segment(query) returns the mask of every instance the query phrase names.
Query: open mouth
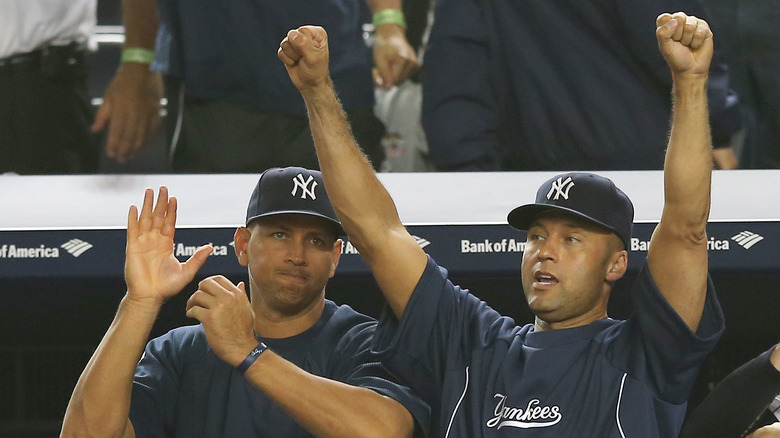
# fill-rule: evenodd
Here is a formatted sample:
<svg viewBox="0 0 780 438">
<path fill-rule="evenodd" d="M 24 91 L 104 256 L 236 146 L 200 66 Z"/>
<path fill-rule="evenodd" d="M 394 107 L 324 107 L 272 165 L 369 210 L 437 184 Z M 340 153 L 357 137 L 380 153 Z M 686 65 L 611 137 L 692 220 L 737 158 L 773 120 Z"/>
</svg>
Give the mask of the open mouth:
<svg viewBox="0 0 780 438">
<path fill-rule="evenodd" d="M 534 275 L 535 282 L 534 283 L 534 287 L 539 288 L 545 288 L 550 287 L 558 283 L 558 279 L 553 275 L 547 272 L 537 271 Z"/>
</svg>

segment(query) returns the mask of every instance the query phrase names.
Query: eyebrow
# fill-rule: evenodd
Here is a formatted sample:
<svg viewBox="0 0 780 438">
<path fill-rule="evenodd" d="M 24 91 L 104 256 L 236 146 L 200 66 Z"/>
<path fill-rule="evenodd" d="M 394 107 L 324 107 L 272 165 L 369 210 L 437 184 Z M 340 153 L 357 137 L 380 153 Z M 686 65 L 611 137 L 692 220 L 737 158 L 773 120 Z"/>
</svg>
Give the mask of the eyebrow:
<svg viewBox="0 0 780 438">
<path fill-rule="evenodd" d="M 269 229 L 269 231 L 280 231 L 289 232 L 295 230 L 303 231 L 306 236 L 322 238 L 325 240 L 331 240 L 335 242 L 338 238 L 330 229 L 319 229 L 316 227 L 307 227 L 291 226 L 284 222 L 280 223 L 271 223 L 261 224 L 261 226 Z"/>
</svg>

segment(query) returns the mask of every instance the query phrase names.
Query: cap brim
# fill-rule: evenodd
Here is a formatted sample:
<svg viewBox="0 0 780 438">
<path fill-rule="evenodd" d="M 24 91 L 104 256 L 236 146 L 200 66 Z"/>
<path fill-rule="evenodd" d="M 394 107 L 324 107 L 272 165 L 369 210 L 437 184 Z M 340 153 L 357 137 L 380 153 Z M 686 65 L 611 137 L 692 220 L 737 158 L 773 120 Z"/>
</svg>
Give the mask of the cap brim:
<svg viewBox="0 0 780 438">
<path fill-rule="evenodd" d="M 337 230 L 338 236 L 346 236 L 347 234 L 341 225 L 341 223 L 331 218 L 320 213 L 314 211 L 298 210 L 280 210 L 278 211 L 266 212 L 262 214 L 254 216 L 250 218 L 246 221 L 246 225 L 248 225 L 253 221 L 260 218 L 288 214 L 299 214 L 313 216 L 321 218 L 335 225 Z"/>
<path fill-rule="evenodd" d="M 527 231 L 535 217 L 542 212 L 553 210 L 569 213 L 604 227 L 617 234 L 617 231 L 610 226 L 578 211 L 564 207 L 546 204 L 527 204 L 514 209 L 508 214 L 507 219 L 509 225 L 516 229 L 523 231 Z"/>
</svg>

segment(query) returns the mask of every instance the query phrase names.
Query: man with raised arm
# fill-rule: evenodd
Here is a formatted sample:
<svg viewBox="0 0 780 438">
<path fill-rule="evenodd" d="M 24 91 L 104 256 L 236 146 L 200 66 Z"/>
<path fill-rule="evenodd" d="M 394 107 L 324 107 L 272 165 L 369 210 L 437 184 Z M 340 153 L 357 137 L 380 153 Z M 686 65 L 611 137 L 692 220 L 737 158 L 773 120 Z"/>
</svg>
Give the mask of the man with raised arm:
<svg viewBox="0 0 780 438">
<path fill-rule="evenodd" d="M 665 206 L 645 263 L 631 291 L 637 314 L 625 321 L 609 319 L 606 308 L 612 285 L 625 274 L 634 211 L 630 200 L 607 179 L 590 173 L 566 173 L 541 184 L 535 203 L 519 207 L 508 214 L 509 225 L 529 232 L 522 263 L 522 286 L 536 322 L 520 327 L 447 279 L 447 272 L 425 254 L 400 222 L 395 206 L 350 135 L 347 124 L 329 80 L 327 35 L 321 28 L 305 27 L 290 31 L 279 47 L 279 56 L 305 100 L 324 179 L 337 214 L 351 239 L 371 268 L 393 312 L 381 320 L 373 345 L 381 354 L 385 365 L 432 405 L 432 435 L 452 437 L 511 436 L 546 437 L 676 437 L 681 426 L 689 394 L 699 367 L 724 330 L 723 317 L 708 275 L 706 225 L 709 212 L 712 162 L 705 87 L 713 48 L 712 34 L 704 21 L 680 12 L 657 17 L 657 41 L 674 77 L 674 111 L 664 173 Z"/>
<path fill-rule="evenodd" d="M 369 348 L 377 321 L 325 299 L 325 284 L 334 274 L 341 252 L 341 227 L 330 204 L 319 172 L 296 167 L 270 169 L 262 174 L 250 200 L 245 225 L 236 230 L 234 239 L 237 261 L 248 269 L 250 303 L 243 283 L 235 284 L 221 275 L 203 280 L 187 302 L 187 314 L 202 324 L 177 328 L 145 345 L 162 303 L 189 283 L 208 256 L 211 246 L 202 247 L 185 263 L 178 262 L 173 253 L 177 202 L 162 186 L 154 208 L 152 190 L 147 188 L 139 217 L 135 206 L 129 208 L 125 273 L 127 292 L 112 324 L 79 379 L 64 418 L 62 437 L 259 437 L 276 438 L 307 437 L 420 437 L 428 422 L 429 408 L 383 368 Z"/>
</svg>

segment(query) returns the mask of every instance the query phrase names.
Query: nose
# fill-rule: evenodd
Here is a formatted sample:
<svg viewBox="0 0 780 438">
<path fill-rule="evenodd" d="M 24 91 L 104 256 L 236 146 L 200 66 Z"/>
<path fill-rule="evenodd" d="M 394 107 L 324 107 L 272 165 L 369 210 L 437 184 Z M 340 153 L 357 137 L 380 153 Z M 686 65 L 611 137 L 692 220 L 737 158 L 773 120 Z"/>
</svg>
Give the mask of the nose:
<svg viewBox="0 0 780 438">
<path fill-rule="evenodd" d="M 549 238 L 539 242 L 539 245 L 537 253 L 537 258 L 540 260 L 546 260 L 555 261 L 557 260 L 559 247 L 558 246 L 553 239 Z"/>
<path fill-rule="evenodd" d="M 304 266 L 307 264 L 306 259 L 306 250 L 304 242 L 296 240 L 290 243 L 287 247 L 286 261 L 291 263 L 297 266 Z"/>
</svg>

